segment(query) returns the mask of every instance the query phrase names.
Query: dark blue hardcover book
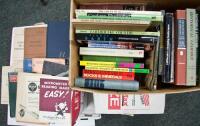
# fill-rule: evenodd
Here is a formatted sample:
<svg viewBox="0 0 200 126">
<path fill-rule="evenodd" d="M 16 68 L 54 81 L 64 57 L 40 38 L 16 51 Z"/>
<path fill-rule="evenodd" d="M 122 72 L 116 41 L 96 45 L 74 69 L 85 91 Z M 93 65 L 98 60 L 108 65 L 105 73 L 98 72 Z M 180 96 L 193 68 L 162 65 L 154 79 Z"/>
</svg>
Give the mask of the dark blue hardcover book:
<svg viewBox="0 0 200 126">
<path fill-rule="evenodd" d="M 174 20 L 173 13 L 166 13 L 165 18 L 165 30 L 164 51 L 165 49 L 164 54 L 164 60 L 165 58 L 164 63 L 163 72 L 162 81 L 165 83 L 172 83 L 173 81 L 173 79 L 171 77 L 173 71 L 170 70 L 172 70 L 171 67 L 173 67 L 173 63 L 172 63 L 174 59 L 173 60 L 174 55 L 173 57 L 174 50 L 173 45 L 174 44 L 173 41 L 173 24 Z"/>
<path fill-rule="evenodd" d="M 32 71 L 32 59 L 24 59 L 23 66 L 23 71 L 26 72 L 31 73 Z"/>
<path fill-rule="evenodd" d="M 58 22 L 50 22 L 48 23 L 47 34 L 47 58 L 69 58 L 69 22 L 65 21 L 59 21 L 61 22 L 56 21 Z"/>
</svg>

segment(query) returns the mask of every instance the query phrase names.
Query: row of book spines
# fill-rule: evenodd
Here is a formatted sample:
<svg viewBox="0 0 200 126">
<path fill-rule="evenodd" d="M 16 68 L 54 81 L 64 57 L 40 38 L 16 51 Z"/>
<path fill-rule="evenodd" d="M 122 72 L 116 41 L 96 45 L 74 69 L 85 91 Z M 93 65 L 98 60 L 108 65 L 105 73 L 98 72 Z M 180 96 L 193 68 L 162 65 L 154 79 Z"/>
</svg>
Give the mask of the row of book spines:
<svg viewBox="0 0 200 126">
<path fill-rule="evenodd" d="M 92 70 L 87 70 L 83 69 L 82 73 L 82 77 L 88 79 L 95 79 L 110 80 L 134 80 L 135 74 L 134 72 L 122 72 L 112 71 L 108 71 Z"/>
<path fill-rule="evenodd" d="M 120 62 L 107 62 L 93 61 L 80 61 L 80 66 L 89 66 L 98 67 L 102 67 L 117 68 L 144 68 L 144 64 L 142 63 L 134 63 Z"/>
<path fill-rule="evenodd" d="M 178 85 L 195 86 L 196 84 L 196 58 L 195 59 L 194 56 L 196 57 L 197 42 L 197 39 L 195 35 L 196 33 L 196 29 L 197 25 L 195 20 L 196 16 L 196 13 L 194 9 L 188 9 L 184 10 L 177 10 L 176 15 L 177 25 L 176 30 L 177 28 L 177 46 L 176 50 L 175 75 L 175 84 Z M 189 18 L 192 16 L 193 16 L 193 18 Z M 193 34 L 192 36 L 190 35 Z"/>
<path fill-rule="evenodd" d="M 124 68 L 117 68 L 103 67 L 89 66 L 85 66 L 85 70 L 93 70 L 106 71 L 121 72 L 134 72 L 135 74 L 138 73 L 149 74 L 150 72 L 150 70 L 148 69 L 138 69 Z"/>
</svg>

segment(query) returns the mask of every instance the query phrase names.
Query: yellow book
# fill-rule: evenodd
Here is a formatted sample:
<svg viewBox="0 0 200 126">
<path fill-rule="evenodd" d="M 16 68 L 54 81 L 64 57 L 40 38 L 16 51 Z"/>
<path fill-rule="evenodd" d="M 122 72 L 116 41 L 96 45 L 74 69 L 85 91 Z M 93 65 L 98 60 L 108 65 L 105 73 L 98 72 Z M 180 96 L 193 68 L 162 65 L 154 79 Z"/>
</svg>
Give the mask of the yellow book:
<svg viewBox="0 0 200 126">
<path fill-rule="evenodd" d="M 93 70 L 108 71 L 114 71 L 123 72 L 127 72 L 142 73 L 146 73 L 146 74 L 150 73 L 150 70 L 148 69 L 138 69 L 124 68 L 116 68 L 104 67 L 90 66 L 85 66 L 85 69 L 88 70 Z"/>
<path fill-rule="evenodd" d="M 100 67 L 106 67 L 115 68 L 117 64 L 116 62 L 108 62 L 94 61 L 80 61 L 80 66 L 100 66 L 98 67 L 102 66 Z"/>
</svg>

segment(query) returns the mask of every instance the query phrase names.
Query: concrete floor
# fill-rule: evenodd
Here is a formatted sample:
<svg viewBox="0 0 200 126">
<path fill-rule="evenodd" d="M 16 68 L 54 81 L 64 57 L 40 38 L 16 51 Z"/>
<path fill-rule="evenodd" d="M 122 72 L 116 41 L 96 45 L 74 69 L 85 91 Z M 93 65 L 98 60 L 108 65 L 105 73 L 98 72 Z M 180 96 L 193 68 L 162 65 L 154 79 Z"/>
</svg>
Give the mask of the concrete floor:
<svg viewBox="0 0 200 126">
<path fill-rule="evenodd" d="M 12 27 L 17 26 L 31 25 L 38 22 L 45 22 L 55 20 L 64 20 L 69 19 L 69 0 L 49 0 L 48 6 L 42 6 L 39 0 L 0 0 L 0 67 L 5 65 L 9 65 L 10 45 L 11 39 L 11 35 Z M 96 126 L 200 126 L 200 92 L 194 92 L 192 93 L 179 94 L 171 95 L 167 95 L 166 100 L 166 105 L 165 114 L 161 115 L 137 115 L 133 117 L 118 115 L 103 115 L 101 120 L 96 121 Z M 6 110 L 7 112 L 7 107 L 1 104 L 0 109 L 0 126 L 6 126 L 7 115 Z M 1 72 L 1 67 L 0 70 Z"/>
</svg>

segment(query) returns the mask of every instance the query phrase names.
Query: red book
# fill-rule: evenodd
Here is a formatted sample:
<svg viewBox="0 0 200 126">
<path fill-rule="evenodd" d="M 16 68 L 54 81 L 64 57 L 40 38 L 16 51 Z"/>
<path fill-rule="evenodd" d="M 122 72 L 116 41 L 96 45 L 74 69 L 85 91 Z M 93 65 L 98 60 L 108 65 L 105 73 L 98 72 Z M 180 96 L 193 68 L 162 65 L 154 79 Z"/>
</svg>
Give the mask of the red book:
<svg viewBox="0 0 200 126">
<path fill-rule="evenodd" d="M 186 85 L 186 63 L 187 59 L 186 50 L 186 11 L 184 10 L 177 10 L 176 13 L 176 26 L 175 31 L 176 29 L 176 34 L 175 51 L 175 81 L 175 85 Z"/>
<path fill-rule="evenodd" d="M 92 70 L 83 70 L 83 78 L 92 79 L 107 80 L 134 80 L 134 75 L 136 75 L 132 72 L 122 72 L 108 71 Z"/>
</svg>

